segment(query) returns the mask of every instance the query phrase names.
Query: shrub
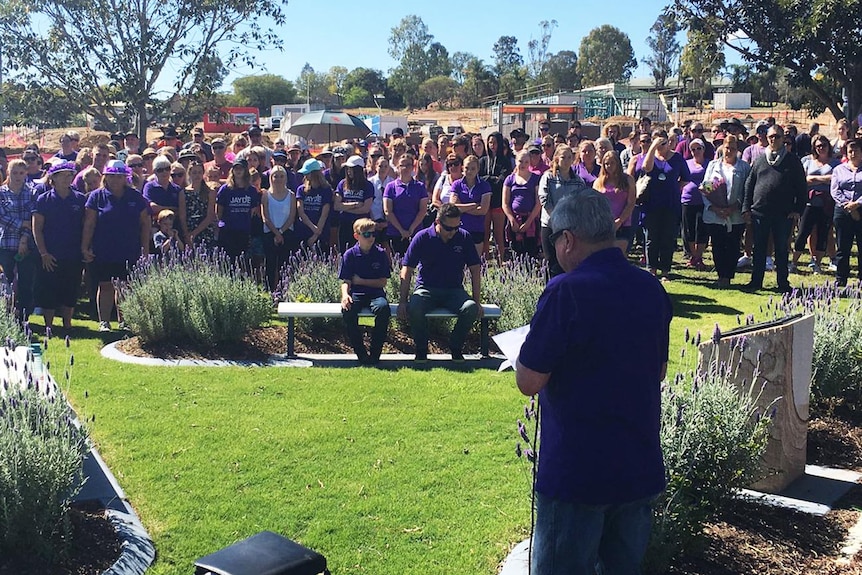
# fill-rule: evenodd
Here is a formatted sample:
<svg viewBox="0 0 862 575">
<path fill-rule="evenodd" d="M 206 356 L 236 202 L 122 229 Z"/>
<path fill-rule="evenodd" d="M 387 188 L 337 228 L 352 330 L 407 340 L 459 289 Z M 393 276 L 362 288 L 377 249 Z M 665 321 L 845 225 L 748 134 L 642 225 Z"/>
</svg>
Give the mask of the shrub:
<svg viewBox="0 0 862 575">
<path fill-rule="evenodd" d="M 502 332 L 529 324 L 535 312 L 538 300 L 546 285 L 546 264 L 524 255 L 515 254 L 512 259 L 503 266 L 483 266 L 482 297 L 485 302 L 498 304 L 501 308 L 501 317 L 496 323 L 497 331 Z"/>
<path fill-rule="evenodd" d="M 713 519 L 739 491 L 760 477 L 760 459 L 766 447 L 770 417 L 764 417 L 757 407 L 760 387 L 756 376 L 746 391 L 735 385 L 738 360 L 734 357 L 739 350 L 734 350 L 730 359 L 724 362 L 712 361 L 704 372 L 678 374 L 673 383 L 666 383 L 662 389 L 661 439 L 667 478 L 667 488 L 657 501 L 652 539 L 647 558 L 650 571 L 663 571 L 674 557 L 698 542 L 706 522 Z M 774 415 L 774 405 L 769 405 L 770 415 Z"/>
<path fill-rule="evenodd" d="M 810 313 L 814 315 L 814 339 L 812 369 L 812 395 L 815 403 L 829 398 L 846 399 L 854 402 L 862 398 L 862 292 L 858 283 L 848 288 L 840 288 L 833 284 L 802 288 L 781 303 L 781 307 L 785 313 Z"/>
<path fill-rule="evenodd" d="M 0 306 L 3 306 L 0 310 L 0 345 L 4 344 L 8 347 L 13 348 L 17 345 L 24 345 L 29 343 L 29 338 L 21 324 L 11 312 L 13 308 L 12 299 L 12 295 L 2 273 L 0 273 Z"/>
<path fill-rule="evenodd" d="M 165 341 L 189 341 L 197 344 L 210 345 L 220 342 L 239 341 L 249 329 L 259 326 L 271 316 L 272 302 L 254 280 L 250 271 L 218 250 L 211 252 L 198 250 L 181 253 L 173 253 L 160 260 L 142 261 L 133 269 L 129 283 L 119 286 L 120 300 L 119 306 L 128 325 L 146 343 Z"/>
<path fill-rule="evenodd" d="M 282 271 L 279 293 L 277 297 L 286 301 L 303 302 L 336 303 L 341 301 L 340 282 L 338 275 L 341 257 L 334 249 L 324 253 L 315 246 L 313 249 L 300 251 L 292 255 Z M 311 332 L 321 329 L 326 326 L 341 322 L 341 318 L 302 318 L 297 321 L 297 326 L 304 331 Z"/>
<path fill-rule="evenodd" d="M 16 359 L 4 348 L 4 363 L 9 371 L 0 388 L 0 558 L 26 558 L 28 564 L 51 563 L 62 557 L 69 539 L 68 509 L 71 499 L 77 494 L 84 482 L 82 475 L 83 459 L 87 451 L 87 431 L 73 420 L 74 415 L 53 381 L 46 378 L 41 383 L 34 378 L 31 360 L 23 370 L 18 367 Z M 20 373 L 24 373 L 24 381 L 20 381 Z"/>
</svg>

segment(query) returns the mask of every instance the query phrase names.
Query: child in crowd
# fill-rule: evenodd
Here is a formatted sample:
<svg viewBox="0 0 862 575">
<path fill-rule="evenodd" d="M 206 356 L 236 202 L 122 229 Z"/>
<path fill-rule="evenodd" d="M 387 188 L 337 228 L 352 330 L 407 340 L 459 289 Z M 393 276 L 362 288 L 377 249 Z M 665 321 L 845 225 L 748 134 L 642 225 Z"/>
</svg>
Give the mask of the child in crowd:
<svg viewBox="0 0 862 575">
<path fill-rule="evenodd" d="M 341 288 L 341 304 L 347 337 L 356 354 L 360 364 L 376 364 L 379 360 L 387 333 L 390 316 L 390 307 L 385 295 L 385 289 L 391 270 L 390 260 L 385 249 L 375 243 L 375 233 L 376 223 L 368 218 L 360 218 L 353 223 L 354 236 L 356 243 L 343 254 L 339 277 L 342 281 Z M 370 349 L 366 350 L 362 335 L 358 323 L 358 314 L 365 307 L 369 307 L 375 317 L 371 340 Z"/>
<path fill-rule="evenodd" d="M 174 228 L 175 214 L 172 210 L 164 209 L 158 213 L 157 220 L 159 230 L 154 234 L 153 239 L 155 247 L 160 253 L 165 254 L 173 250 L 180 251 L 184 251 L 184 245 L 179 236 L 178 230 Z"/>
</svg>

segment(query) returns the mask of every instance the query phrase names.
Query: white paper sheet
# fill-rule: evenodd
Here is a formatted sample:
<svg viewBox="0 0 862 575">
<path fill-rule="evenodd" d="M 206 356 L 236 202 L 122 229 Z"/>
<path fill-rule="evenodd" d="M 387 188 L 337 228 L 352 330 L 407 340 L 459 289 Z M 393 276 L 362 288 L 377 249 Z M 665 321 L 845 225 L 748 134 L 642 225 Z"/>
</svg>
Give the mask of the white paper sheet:
<svg viewBox="0 0 862 575">
<path fill-rule="evenodd" d="M 530 325 L 525 325 L 496 335 L 495 334 L 492 338 L 506 358 L 498 368 L 498 371 L 503 371 L 511 367 L 514 370 L 521 347 L 525 340 L 530 329 Z"/>
</svg>

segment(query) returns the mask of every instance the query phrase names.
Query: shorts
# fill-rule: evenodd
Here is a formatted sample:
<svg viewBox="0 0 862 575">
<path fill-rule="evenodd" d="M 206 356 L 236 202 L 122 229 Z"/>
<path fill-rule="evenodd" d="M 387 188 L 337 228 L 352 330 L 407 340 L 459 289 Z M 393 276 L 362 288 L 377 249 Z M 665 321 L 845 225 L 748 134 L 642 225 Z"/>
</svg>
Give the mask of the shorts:
<svg viewBox="0 0 862 575">
<path fill-rule="evenodd" d="M 479 244 L 484 243 L 485 239 L 485 231 L 472 232 L 474 231 L 468 231 L 472 241 L 475 244 Z"/>
<path fill-rule="evenodd" d="M 100 283 L 109 282 L 115 280 L 124 281 L 128 281 L 130 274 L 130 266 L 129 262 L 105 262 L 93 261 L 90 266 L 90 270 L 93 280 Z"/>
<path fill-rule="evenodd" d="M 35 305 L 44 309 L 54 309 L 61 307 L 74 308 L 77 302 L 79 288 L 81 284 L 83 265 L 80 260 L 57 260 L 54 271 L 49 272 L 40 266 L 37 272 L 37 278 L 35 290 Z"/>
</svg>

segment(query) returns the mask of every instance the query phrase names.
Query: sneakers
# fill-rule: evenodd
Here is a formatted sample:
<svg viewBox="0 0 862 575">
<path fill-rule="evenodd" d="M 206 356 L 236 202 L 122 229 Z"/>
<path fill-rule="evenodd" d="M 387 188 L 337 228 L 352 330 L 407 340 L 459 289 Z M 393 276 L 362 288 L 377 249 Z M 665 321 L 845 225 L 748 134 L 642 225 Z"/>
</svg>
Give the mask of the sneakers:
<svg viewBox="0 0 862 575">
<path fill-rule="evenodd" d="M 766 260 L 765 267 L 766 271 L 773 271 L 774 269 L 774 261 L 773 257 L 767 255 Z"/>
<path fill-rule="evenodd" d="M 819 264 L 812 262 L 809 266 L 813 274 L 821 274 L 824 272 L 823 271 Z"/>
<path fill-rule="evenodd" d="M 791 273 L 798 273 L 798 268 L 797 264 L 791 262 L 791 263 L 788 264 L 788 272 Z"/>
<path fill-rule="evenodd" d="M 751 257 L 747 255 L 743 255 L 738 259 L 737 266 L 738 269 L 747 267 L 751 265 L 752 261 Z"/>
<path fill-rule="evenodd" d="M 98 331 L 101 332 L 109 332 L 111 331 L 111 327 L 109 322 L 103 321 L 99 323 Z"/>
<path fill-rule="evenodd" d="M 828 266 L 827 265 L 827 270 L 834 273 L 837 272 L 837 266 L 834 261 L 835 260 L 830 260 Z"/>
<path fill-rule="evenodd" d="M 129 329 L 128 325 L 124 322 L 119 322 L 118 326 L 118 330 L 123 331 L 129 331 Z"/>
</svg>

